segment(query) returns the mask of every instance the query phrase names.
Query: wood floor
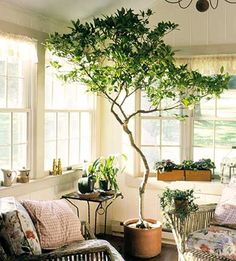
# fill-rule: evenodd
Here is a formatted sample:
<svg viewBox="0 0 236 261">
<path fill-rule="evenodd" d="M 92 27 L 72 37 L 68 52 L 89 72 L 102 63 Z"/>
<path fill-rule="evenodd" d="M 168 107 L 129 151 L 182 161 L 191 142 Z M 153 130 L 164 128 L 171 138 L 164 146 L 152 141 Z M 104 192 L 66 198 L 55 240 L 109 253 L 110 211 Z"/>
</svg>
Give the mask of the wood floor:
<svg viewBox="0 0 236 261">
<path fill-rule="evenodd" d="M 148 259 L 145 260 L 152 261 L 177 261 L 178 259 L 177 251 L 176 247 L 172 245 L 162 244 L 162 247 L 161 254 L 156 257 Z M 145 259 L 140 259 L 135 257 L 125 256 L 124 257 L 123 248 L 123 238 L 121 237 L 116 237 L 109 235 L 103 236 L 105 235 L 100 235 L 99 238 L 102 238 L 108 241 L 121 253 L 125 260 L 126 261 L 142 261 Z"/>
</svg>

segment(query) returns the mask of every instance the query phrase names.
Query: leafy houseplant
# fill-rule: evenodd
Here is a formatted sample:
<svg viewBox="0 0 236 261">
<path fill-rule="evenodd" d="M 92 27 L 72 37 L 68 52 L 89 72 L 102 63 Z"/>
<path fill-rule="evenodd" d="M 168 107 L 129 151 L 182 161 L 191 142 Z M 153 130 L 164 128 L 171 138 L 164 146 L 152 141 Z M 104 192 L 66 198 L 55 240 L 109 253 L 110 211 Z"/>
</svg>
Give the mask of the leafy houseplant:
<svg viewBox="0 0 236 261">
<path fill-rule="evenodd" d="M 165 160 L 155 162 L 155 166 L 153 167 L 157 170 L 164 171 L 170 171 L 174 169 L 178 169 L 178 165 L 177 165 L 172 161 L 169 159 Z"/>
<path fill-rule="evenodd" d="M 106 190 L 110 190 L 114 189 L 115 192 L 119 191 L 119 187 L 117 181 L 117 173 L 119 172 L 118 163 L 118 156 L 111 155 L 105 158 L 103 157 L 99 158 L 99 164 L 98 166 L 96 175 L 101 189 Z M 122 156 L 125 160 L 126 158 L 126 157 L 123 153 Z M 120 170 L 120 172 L 121 174 L 124 170 L 124 168 Z M 106 187 L 101 187 L 104 186 Z"/>
<path fill-rule="evenodd" d="M 174 190 L 167 188 L 163 193 L 160 199 L 160 204 L 161 208 L 165 215 L 166 212 L 173 211 L 178 215 L 181 221 L 184 221 L 187 216 L 192 212 L 198 210 L 198 205 L 194 202 L 195 198 L 193 189 L 183 191 L 178 189 Z"/>
<path fill-rule="evenodd" d="M 184 170 L 182 170 L 182 166 L 180 165 L 175 164 L 174 162 L 169 159 L 165 160 L 163 160 L 155 162 L 154 169 L 156 169 L 157 173 L 157 178 L 158 180 L 167 181 L 172 181 L 183 180 L 185 179 Z"/>
<path fill-rule="evenodd" d="M 141 114 L 146 114 L 164 110 L 169 110 L 184 107 L 191 108 L 203 98 L 210 98 L 216 95 L 220 95 L 226 87 L 230 77 L 221 70 L 220 74 L 212 76 L 203 76 L 199 72 L 188 70 L 187 65 L 176 66 L 174 58 L 174 52 L 170 46 L 164 42 L 164 36 L 177 28 L 177 24 L 169 22 L 160 22 L 155 26 L 149 27 L 149 19 L 152 14 L 152 10 L 142 11 L 137 14 L 132 9 L 126 10 L 122 8 L 112 15 L 94 18 L 92 22 L 82 24 L 79 20 L 73 21 L 69 33 L 63 34 L 53 33 L 46 42 L 46 47 L 54 54 L 67 60 L 73 68 L 66 72 L 58 61 L 53 62 L 63 80 L 86 83 L 88 91 L 101 96 L 109 102 L 111 112 L 123 130 L 128 136 L 132 146 L 141 160 L 145 169 L 139 189 L 139 218 L 136 226 L 142 228 L 150 227 L 149 223 L 144 221 L 144 195 L 150 171 L 149 165 L 145 155 L 138 145 L 131 127 L 132 120 Z M 128 102 L 140 92 L 144 93 L 150 102 L 149 109 L 135 108 L 132 112 L 125 109 Z M 175 103 L 160 109 L 160 102 L 166 98 L 170 99 Z"/>
</svg>

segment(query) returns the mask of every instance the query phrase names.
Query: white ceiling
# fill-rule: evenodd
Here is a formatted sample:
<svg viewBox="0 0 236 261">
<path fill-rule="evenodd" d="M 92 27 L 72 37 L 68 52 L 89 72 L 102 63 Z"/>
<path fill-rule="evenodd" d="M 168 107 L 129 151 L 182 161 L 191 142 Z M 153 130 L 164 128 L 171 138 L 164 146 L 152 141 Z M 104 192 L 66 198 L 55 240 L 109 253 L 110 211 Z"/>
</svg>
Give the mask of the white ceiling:
<svg viewBox="0 0 236 261">
<path fill-rule="evenodd" d="M 88 19 L 95 15 L 103 14 L 108 12 L 113 11 L 123 6 L 123 7 L 135 9 L 145 9 L 161 0 L 0 0 L 0 2 L 5 2 L 32 12 L 46 16 L 51 18 L 63 21 L 75 20 L 78 18 L 82 20 Z"/>
</svg>

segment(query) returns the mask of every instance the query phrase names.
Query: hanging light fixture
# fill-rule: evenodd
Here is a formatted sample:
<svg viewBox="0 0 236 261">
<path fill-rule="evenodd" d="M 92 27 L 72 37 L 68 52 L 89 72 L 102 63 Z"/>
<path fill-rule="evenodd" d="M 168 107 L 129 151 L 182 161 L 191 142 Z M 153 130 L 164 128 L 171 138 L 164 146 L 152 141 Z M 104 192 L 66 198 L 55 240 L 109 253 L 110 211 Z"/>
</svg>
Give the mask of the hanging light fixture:
<svg viewBox="0 0 236 261">
<path fill-rule="evenodd" d="M 200 12 L 204 12 L 208 10 L 211 5 L 212 10 L 213 9 L 216 9 L 218 7 L 219 1 L 219 0 L 196 0 L 196 9 Z M 163 0 L 165 1 L 172 4 L 178 4 L 180 8 L 185 9 L 189 7 L 192 4 L 193 0 Z M 233 1 L 229 0 L 224 0 L 225 2 L 232 4 L 236 4 L 236 0 Z M 221 0 L 222 2 L 223 0 Z"/>
</svg>

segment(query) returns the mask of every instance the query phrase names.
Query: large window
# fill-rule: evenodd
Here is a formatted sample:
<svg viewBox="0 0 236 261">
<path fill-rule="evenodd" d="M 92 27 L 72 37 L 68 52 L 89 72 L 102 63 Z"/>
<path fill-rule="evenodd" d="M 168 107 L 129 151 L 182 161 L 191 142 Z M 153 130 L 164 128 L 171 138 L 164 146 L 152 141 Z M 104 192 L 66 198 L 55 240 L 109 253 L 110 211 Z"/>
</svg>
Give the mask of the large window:
<svg viewBox="0 0 236 261">
<path fill-rule="evenodd" d="M 35 74 L 34 66 L 37 61 L 35 43 L 27 39 L 5 34 L 0 35 L 0 127 L 0 164 L 1 168 L 15 169 L 19 169 L 23 167 L 30 168 L 31 166 L 30 157 L 31 141 L 30 143 L 31 130 L 29 127 L 31 114 L 30 95 L 30 88 L 33 88 L 33 85 Z"/>
<path fill-rule="evenodd" d="M 54 158 L 61 159 L 63 167 L 77 165 L 82 162 L 91 160 L 92 148 L 93 125 L 94 115 L 94 97 L 87 94 L 84 85 L 78 83 L 70 84 L 65 84 L 59 80 L 54 69 L 47 65 L 46 70 L 45 104 L 46 111 L 45 112 L 45 161 L 44 168 L 47 170 L 52 168 L 52 162 Z"/>
<path fill-rule="evenodd" d="M 232 76 L 228 90 L 223 93 L 220 98 L 216 99 L 202 101 L 194 110 L 189 112 L 189 117 L 183 122 L 176 120 L 173 116 L 177 111 L 164 112 L 163 114 L 140 115 L 140 135 L 138 135 L 140 144 L 148 159 L 152 169 L 154 161 L 164 159 L 171 159 L 178 163 L 185 159 L 190 159 L 197 160 L 203 158 L 211 158 L 217 165 L 216 173 L 220 173 L 220 163 L 230 150 L 233 145 L 236 146 L 236 108 L 235 104 L 236 96 L 236 86 L 235 82 L 236 77 Z M 227 73 L 235 74 L 236 64 L 236 57 L 232 56 L 221 56 L 215 57 L 211 56 L 203 57 L 195 57 L 179 59 L 178 63 L 188 64 L 190 68 L 201 71 L 201 73 L 210 75 L 219 72 L 222 65 Z M 148 106 L 146 99 L 141 94 L 141 106 Z"/>
</svg>

